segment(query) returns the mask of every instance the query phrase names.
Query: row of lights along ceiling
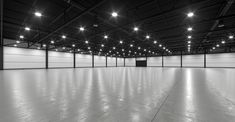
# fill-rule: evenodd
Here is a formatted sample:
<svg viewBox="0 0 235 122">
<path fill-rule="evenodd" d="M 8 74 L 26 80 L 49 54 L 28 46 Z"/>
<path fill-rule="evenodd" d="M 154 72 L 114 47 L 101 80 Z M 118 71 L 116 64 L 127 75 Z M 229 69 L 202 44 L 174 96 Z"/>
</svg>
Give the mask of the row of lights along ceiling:
<svg viewBox="0 0 235 122">
<path fill-rule="evenodd" d="M 188 40 L 187 42 L 188 46 L 188 52 L 192 51 L 191 50 L 191 43 L 192 35 L 189 35 L 187 36 Z M 186 15 L 190 18 L 192 18 L 194 15 L 194 13 L 192 12 L 190 12 Z M 212 47 L 213 48 L 209 50 L 211 51 L 216 49 L 216 47 L 220 47 L 220 44 L 216 44 L 216 45 Z M 188 27 L 187 30 L 188 32 L 192 32 L 193 30 L 193 28 L 192 27 Z M 232 39 L 235 37 L 233 35 L 228 35 L 230 36 L 227 38 Z M 223 41 L 222 39 L 221 44 L 225 44 L 226 43 L 224 39 Z"/>
<path fill-rule="evenodd" d="M 187 36 L 188 40 L 187 42 L 188 46 L 188 52 L 192 51 L 191 50 L 191 43 L 192 35 L 190 34 Z M 169 53 L 171 53 L 171 51 L 161 44 L 159 43 L 159 45 L 157 45 L 165 51 Z M 37 17 L 42 17 L 42 13 L 37 11 L 33 14 Z M 118 17 L 118 13 L 117 12 L 113 12 L 112 11 L 111 16 L 115 18 Z M 194 15 L 194 13 L 193 12 L 189 12 L 187 15 L 188 18 L 192 18 Z M 84 26 L 80 26 L 78 30 L 82 32 L 85 31 L 85 27 Z M 112 53 L 111 49 L 109 52 L 104 55 L 106 55 L 115 56 L 115 53 Z M 135 26 L 134 28 L 133 26 L 133 31 L 135 32 L 139 31 L 139 27 Z M 28 26 L 24 28 L 26 32 L 32 30 Z M 156 55 L 158 54 L 153 51 L 150 51 L 149 49 L 148 53 L 154 55 L 154 54 Z M 191 27 L 189 27 L 187 28 L 188 32 L 192 32 L 193 30 L 193 28 Z M 141 56 L 141 55 L 145 56 L 145 54 L 140 54 L 142 53 L 137 54 L 136 50 L 134 53 L 134 55 L 138 55 Z M 214 50 L 215 48 L 220 46 L 219 44 L 215 44 L 217 45 L 211 48 L 213 49 L 210 50 Z M 150 35 L 148 33 L 145 37 L 146 39 L 150 39 Z M 88 49 L 90 53 L 92 53 L 91 48 L 89 45 L 87 48 Z M 62 39 L 66 39 L 66 35 L 62 35 L 61 37 Z M 109 37 L 108 35 L 104 35 L 104 39 L 108 39 Z M 24 39 L 24 36 L 22 35 L 19 36 L 20 39 Z M 233 35 L 231 35 L 230 34 L 229 39 L 233 39 Z M 52 40 L 51 39 L 50 43 L 53 44 L 56 42 Z M 100 55 L 103 50 L 101 49 L 99 49 L 99 53 Z M 130 49 L 128 55 L 129 57 L 132 52 Z M 157 44 L 158 43 L 155 39 L 153 42 L 155 44 Z M 86 39 L 85 44 L 87 44 L 90 42 L 87 40 Z M 118 42 L 121 44 L 123 44 L 123 41 L 121 40 Z M 72 47 L 74 48 L 77 46 L 74 44 L 72 44 Z M 225 40 L 221 41 L 222 44 L 225 44 Z M 116 48 L 116 47 L 111 48 L 114 50 L 113 52 L 114 52 L 115 52 Z M 43 47 L 45 47 L 48 45 L 44 44 L 43 43 Z M 130 43 L 130 47 L 132 47 L 135 45 L 131 44 Z M 20 43 L 19 39 L 18 41 L 17 39 L 16 43 Z M 117 55 L 120 56 L 119 52 L 116 52 Z M 138 50 L 141 50 L 141 48 L 139 45 Z M 67 49 L 65 48 L 67 47 L 62 47 L 63 50 Z M 145 49 L 142 50 L 145 52 L 147 52 L 147 50 Z M 104 47 L 104 44 L 101 44 L 101 47 Z M 15 47 L 17 47 L 17 44 L 14 44 Z M 36 47 L 39 49 L 41 49 L 41 47 Z M 79 48 L 77 51 L 81 51 Z M 122 49 L 123 52 L 126 50 Z M 54 49 L 57 51 L 58 51 L 58 49 Z M 125 56 L 125 53 L 122 54 Z M 72 52 L 71 49 L 70 52 Z"/>
</svg>

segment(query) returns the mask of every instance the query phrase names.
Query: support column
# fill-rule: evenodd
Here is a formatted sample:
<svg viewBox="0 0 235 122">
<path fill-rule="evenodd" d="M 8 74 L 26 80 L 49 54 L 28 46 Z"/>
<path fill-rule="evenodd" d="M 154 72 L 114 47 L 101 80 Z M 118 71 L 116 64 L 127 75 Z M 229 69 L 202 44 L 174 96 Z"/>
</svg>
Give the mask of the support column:
<svg viewBox="0 0 235 122">
<path fill-rule="evenodd" d="M 117 55 L 116 57 L 116 68 L 117 66 Z"/>
<path fill-rule="evenodd" d="M 183 64 L 182 59 L 182 50 L 181 52 L 181 56 L 180 54 L 181 58 L 181 69 L 182 67 L 182 62 Z"/>
<path fill-rule="evenodd" d="M 148 67 L 147 59 L 148 60 L 147 55 L 146 54 L 146 67 Z"/>
<path fill-rule="evenodd" d="M 0 49 L 0 70 L 3 70 L 4 67 L 3 66 L 4 61 L 3 57 L 4 59 L 3 52 L 3 46 L 1 44 Z"/>
<path fill-rule="evenodd" d="M 46 62 L 45 60 L 46 65 L 46 69 L 48 69 L 48 45 L 46 45 L 46 51 L 45 49 L 46 57 Z"/>
<path fill-rule="evenodd" d="M 204 49 L 204 68 L 206 68 L 206 49 Z"/>
<path fill-rule="evenodd" d="M 2 54 L 4 54 L 3 49 L 3 44 L 4 46 L 3 40 L 4 42 L 3 37 L 3 8 L 4 0 L 0 0 L 0 15 L 1 13 L 0 17 L 1 15 L 0 19 L 1 17 L 0 24 L 0 70 L 3 70 L 4 66 L 3 68 L 4 59 L 4 55 Z"/>
<path fill-rule="evenodd" d="M 125 66 L 125 56 L 124 58 L 124 68 Z"/>
<path fill-rule="evenodd" d="M 105 56 L 106 58 L 106 68 L 107 66 L 107 56 Z"/>
<path fill-rule="evenodd" d="M 74 48 L 73 57 L 73 68 L 76 68 L 76 53 Z"/>
<path fill-rule="evenodd" d="M 94 54 L 92 52 L 92 68 L 94 68 Z"/>
<path fill-rule="evenodd" d="M 162 53 L 162 67 L 164 67 L 164 57 Z"/>
</svg>

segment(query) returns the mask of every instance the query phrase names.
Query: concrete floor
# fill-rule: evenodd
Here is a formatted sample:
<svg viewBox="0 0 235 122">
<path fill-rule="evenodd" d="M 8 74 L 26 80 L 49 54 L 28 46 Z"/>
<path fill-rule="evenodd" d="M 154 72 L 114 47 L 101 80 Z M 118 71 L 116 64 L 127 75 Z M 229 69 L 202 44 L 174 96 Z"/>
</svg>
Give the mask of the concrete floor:
<svg viewBox="0 0 235 122">
<path fill-rule="evenodd" d="M 108 68 L 78 69 L 22 70 L 10 70 L 0 71 L 0 122 L 235 122 L 235 69 L 223 69 L 209 68 L 207 69 L 199 68 L 136 68 Z"/>
</svg>

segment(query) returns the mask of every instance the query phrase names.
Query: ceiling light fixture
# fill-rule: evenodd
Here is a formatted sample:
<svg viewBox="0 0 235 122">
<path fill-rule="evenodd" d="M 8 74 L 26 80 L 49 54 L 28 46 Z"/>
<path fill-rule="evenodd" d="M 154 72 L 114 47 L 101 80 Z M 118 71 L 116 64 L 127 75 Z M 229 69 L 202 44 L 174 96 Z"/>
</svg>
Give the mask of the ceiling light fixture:
<svg viewBox="0 0 235 122">
<path fill-rule="evenodd" d="M 25 37 L 22 35 L 19 36 L 21 40 L 22 39 Z"/>
<path fill-rule="evenodd" d="M 118 15 L 118 13 L 116 12 L 112 12 L 111 16 L 112 14 L 112 17 L 117 17 Z"/>
<path fill-rule="evenodd" d="M 138 27 L 134 27 L 133 29 L 134 31 L 138 31 L 140 29 Z"/>
<path fill-rule="evenodd" d="M 62 35 L 62 38 L 65 39 L 67 37 L 64 35 Z"/>
<path fill-rule="evenodd" d="M 104 38 L 107 39 L 108 37 L 108 35 L 104 35 Z"/>
<path fill-rule="evenodd" d="M 146 39 L 149 39 L 151 37 L 148 35 L 146 35 Z"/>
<path fill-rule="evenodd" d="M 32 30 L 28 27 L 25 27 L 26 32 L 27 31 L 28 31 Z"/>
<path fill-rule="evenodd" d="M 188 27 L 187 29 L 188 31 L 192 31 L 192 27 Z"/>
<path fill-rule="evenodd" d="M 84 31 L 86 29 L 84 27 L 80 27 L 79 29 L 80 31 Z"/>
<path fill-rule="evenodd" d="M 42 15 L 42 13 L 40 12 L 35 12 L 34 15 L 38 17 L 41 17 Z"/>
<path fill-rule="evenodd" d="M 233 39 L 234 37 L 235 36 L 231 35 L 230 34 L 229 39 Z"/>
<path fill-rule="evenodd" d="M 192 17 L 194 16 L 194 13 L 192 12 L 190 12 L 186 15 L 191 18 Z"/>
</svg>

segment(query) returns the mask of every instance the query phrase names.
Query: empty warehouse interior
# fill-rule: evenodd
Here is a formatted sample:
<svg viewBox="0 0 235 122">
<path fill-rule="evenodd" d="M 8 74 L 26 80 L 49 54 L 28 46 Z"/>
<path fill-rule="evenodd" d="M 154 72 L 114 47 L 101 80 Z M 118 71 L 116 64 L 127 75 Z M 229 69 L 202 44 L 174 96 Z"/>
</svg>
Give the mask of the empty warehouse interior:
<svg viewBox="0 0 235 122">
<path fill-rule="evenodd" d="M 1 0 L 0 41 L 0 122 L 235 122 L 235 16 L 235 7 L 234 0 Z"/>
</svg>

